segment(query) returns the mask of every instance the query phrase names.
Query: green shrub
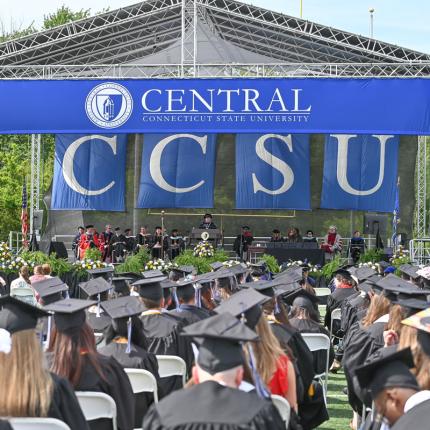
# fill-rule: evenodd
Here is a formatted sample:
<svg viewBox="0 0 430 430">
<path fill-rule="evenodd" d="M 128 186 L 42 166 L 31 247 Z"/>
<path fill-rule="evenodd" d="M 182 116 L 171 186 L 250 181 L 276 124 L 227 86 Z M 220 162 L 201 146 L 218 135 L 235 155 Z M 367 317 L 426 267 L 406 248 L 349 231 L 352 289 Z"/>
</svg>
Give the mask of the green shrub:
<svg viewBox="0 0 430 430">
<path fill-rule="evenodd" d="M 370 249 L 360 256 L 359 262 L 362 263 L 376 263 L 380 261 L 381 261 L 384 251 L 380 249 Z"/>
<path fill-rule="evenodd" d="M 85 256 L 84 254 L 85 259 L 91 260 L 94 261 L 101 261 L 102 259 L 102 252 L 97 248 L 88 248 L 85 252 Z"/>
<path fill-rule="evenodd" d="M 174 259 L 174 263 L 180 266 L 183 265 L 190 265 L 194 266 L 197 270 L 198 274 L 209 272 L 212 270 L 210 264 L 217 261 L 223 262 L 229 260 L 228 254 L 223 250 L 215 250 L 213 257 L 197 257 L 193 255 L 193 250 L 187 250 L 180 255 Z"/>
<path fill-rule="evenodd" d="M 325 264 L 321 269 L 321 273 L 327 280 L 331 280 L 333 276 L 333 275 L 342 265 L 342 260 L 340 256 L 337 256 L 331 261 Z"/>
<path fill-rule="evenodd" d="M 263 254 L 261 258 L 261 260 L 265 261 L 266 264 L 270 271 L 270 272 L 275 273 L 279 273 L 280 270 L 279 265 L 277 259 L 273 256 L 267 254 Z"/>
<path fill-rule="evenodd" d="M 146 264 L 151 258 L 149 251 L 145 248 L 141 248 L 137 254 L 127 257 L 124 262 L 116 267 L 115 272 L 118 273 L 132 272 L 133 273 L 139 273 L 143 271 Z"/>
</svg>

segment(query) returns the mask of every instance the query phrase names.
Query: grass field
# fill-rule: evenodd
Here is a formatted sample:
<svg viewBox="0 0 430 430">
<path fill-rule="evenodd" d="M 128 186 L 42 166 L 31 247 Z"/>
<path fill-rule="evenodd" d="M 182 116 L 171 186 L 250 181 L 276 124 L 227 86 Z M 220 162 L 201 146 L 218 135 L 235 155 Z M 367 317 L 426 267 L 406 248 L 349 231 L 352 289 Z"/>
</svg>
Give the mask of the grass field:
<svg viewBox="0 0 430 430">
<path fill-rule="evenodd" d="M 317 428 L 323 430 L 349 430 L 349 423 L 352 417 L 352 410 L 348 404 L 347 397 L 342 391 L 346 384 L 345 378 L 343 372 L 339 371 L 336 375 L 330 373 L 329 378 L 328 401 L 328 407 L 330 419 Z"/>
</svg>

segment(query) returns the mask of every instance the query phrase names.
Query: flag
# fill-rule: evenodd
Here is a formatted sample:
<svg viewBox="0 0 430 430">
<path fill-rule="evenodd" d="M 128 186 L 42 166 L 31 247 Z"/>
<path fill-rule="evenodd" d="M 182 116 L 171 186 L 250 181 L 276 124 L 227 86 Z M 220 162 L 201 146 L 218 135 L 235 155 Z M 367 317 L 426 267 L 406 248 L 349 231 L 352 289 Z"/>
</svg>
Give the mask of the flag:
<svg viewBox="0 0 430 430">
<path fill-rule="evenodd" d="M 25 182 L 24 182 L 22 190 L 22 201 L 21 222 L 22 242 L 24 247 L 27 248 L 28 246 L 27 236 L 29 228 L 28 219 L 28 201 L 27 190 Z"/>
<path fill-rule="evenodd" d="M 395 200 L 395 205 L 393 213 L 392 228 L 393 233 L 392 237 L 393 249 L 396 250 L 398 245 L 397 228 L 398 225 L 400 221 L 400 211 L 399 194 L 400 178 L 398 178 L 396 187 Z"/>
</svg>

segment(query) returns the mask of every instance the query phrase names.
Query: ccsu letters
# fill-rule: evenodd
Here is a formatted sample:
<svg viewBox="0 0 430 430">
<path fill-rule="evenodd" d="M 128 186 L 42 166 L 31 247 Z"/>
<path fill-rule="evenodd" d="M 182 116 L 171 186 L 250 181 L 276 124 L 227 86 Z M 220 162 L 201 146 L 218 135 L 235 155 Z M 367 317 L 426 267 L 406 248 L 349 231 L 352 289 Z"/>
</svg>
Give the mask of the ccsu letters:
<svg viewBox="0 0 430 430">
<path fill-rule="evenodd" d="M 236 208 L 241 209 L 287 209 L 310 210 L 310 149 L 309 134 L 236 134 Z M 138 208 L 212 208 L 213 204 L 216 149 L 216 134 L 178 133 L 174 134 L 145 134 L 144 141 L 139 195 L 136 204 Z M 399 138 L 391 135 L 362 135 L 334 134 L 326 136 L 323 185 L 321 207 L 332 209 L 368 210 L 390 212 L 394 209 Z M 88 136 L 58 135 L 56 142 L 56 157 L 52 209 L 111 210 L 124 210 L 125 164 L 126 135 L 115 136 L 95 135 Z"/>
</svg>

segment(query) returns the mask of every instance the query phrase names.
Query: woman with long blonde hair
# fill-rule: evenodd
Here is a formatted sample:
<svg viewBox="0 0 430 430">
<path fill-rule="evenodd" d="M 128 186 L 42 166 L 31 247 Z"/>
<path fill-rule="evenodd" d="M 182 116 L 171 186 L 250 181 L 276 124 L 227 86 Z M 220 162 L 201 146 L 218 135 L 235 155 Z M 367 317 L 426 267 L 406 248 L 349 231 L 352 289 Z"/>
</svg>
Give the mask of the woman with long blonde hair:
<svg viewBox="0 0 430 430">
<path fill-rule="evenodd" d="M 44 311 L 9 296 L 5 296 L 0 298 L 0 358 L 0 380 L 2 384 L 2 396 L 0 396 L 0 416 L 15 417 L 45 417 L 56 418 L 65 422 L 72 429 L 89 429 L 73 390 L 67 381 L 50 373 L 45 365 L 43 352 L 35 330 L 39 318 L 48 315 Z"/>
</svg>

